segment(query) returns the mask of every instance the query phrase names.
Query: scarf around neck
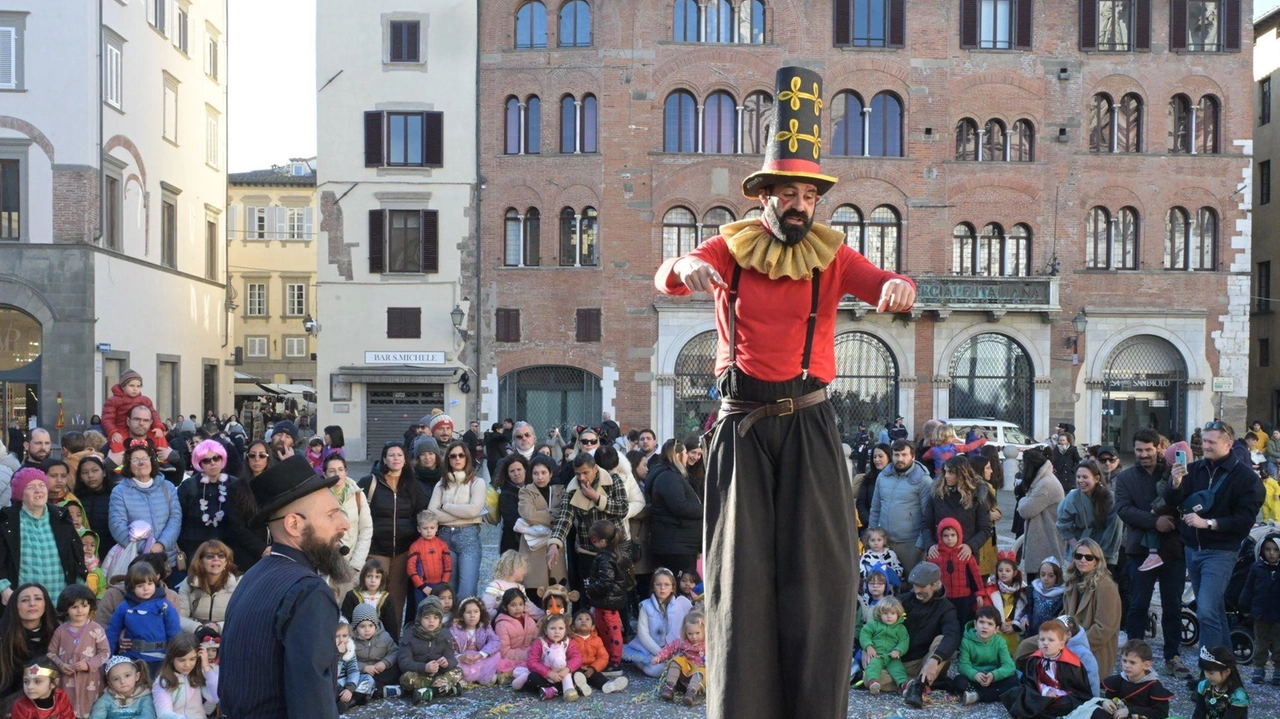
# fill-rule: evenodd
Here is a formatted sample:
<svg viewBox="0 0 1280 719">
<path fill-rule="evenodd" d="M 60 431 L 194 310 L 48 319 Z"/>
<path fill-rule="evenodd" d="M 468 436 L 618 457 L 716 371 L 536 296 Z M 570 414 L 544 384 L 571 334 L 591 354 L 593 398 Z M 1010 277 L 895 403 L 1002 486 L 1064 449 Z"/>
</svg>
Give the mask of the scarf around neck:
<svg viewBox="0 0 1280 719">
<path fill-rule="evenodd" d="M 806 236 L 795 245 L 789 246 L 776 239 L 760 219 L 747 219 L 723 225 L 720 230 L 729 251 L 739 265 L 766 275 L 773 281 L 784 277 L 795 280 L 811 280 L 815 270 L 825 270 L 834 259 L 839 249 L 844 243 L 844 234 L 815 222 Z"/>
</svg>

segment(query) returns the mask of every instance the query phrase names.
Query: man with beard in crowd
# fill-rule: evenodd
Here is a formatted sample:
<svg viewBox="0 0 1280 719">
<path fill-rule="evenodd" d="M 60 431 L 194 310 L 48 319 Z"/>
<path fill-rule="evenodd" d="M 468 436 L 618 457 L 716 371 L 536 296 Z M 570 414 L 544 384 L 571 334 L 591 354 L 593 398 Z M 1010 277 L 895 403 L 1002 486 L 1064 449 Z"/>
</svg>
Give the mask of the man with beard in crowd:
<svg viewBox="0 0 1280 719">
<path fill-rule="evenodd" d="M 708 719 L 760 716 L 844 717 L 848 706 L 847 684 L 853 647 L 856 571 L 854 501 L 835 414 L 825 386 L 835 377 L 834 323 L 841 298 L 848 293 L 884 311 L 902 312 L 914 305 L 915 285 L 907 278 L 879 269 L 844 243 L 844 234 L 813 222 L 818 199 L 838 181 L 820 172 L 821 77 L 807 68 L 787 67 L 778 71 L 776 99 L 763 168 L 743 181 L 743 195 L 760 202 L 762 217 L 730 223 L 687 255 L 666 260 L 655 275 L 655 288 L 667 295 L 713 292 L 718 334 L 716 370 L 721 407 L 707 455 L 705 525 Z"/>
<path fill-rule="evenodd" d="M 42 469 L 43 462 L 48 459 L 52 449 L 52 442 L 50 433 L 42 428 L 36 428 L 31 431 L 29 440 L 23 443 L 26 454 L 26 458 L 21 466 Z"/>
<path fill-rule="evenodd" d="M 160 473 L 175 486 L 181 483 L 185 475 L 186 465 L 180 453 L 172 447 L 156 448 L 156 458 L 160 461 Z M 138 439 L 147 440 L 152 421 L 152 410 L 144 405 L 136 405 L 130 410 L 125 424 L 130 435 L 124 440 L 127 447 L 131 440 Z M 107 472 L 114 477 L 123 459 L 123 453 L 111 452 L 107 455 Z"/>
<path fill-rule="evenodd" d="M 253 528 L 269 527 L 273 540 L 269 554 L 246 572 L 229 602 L 221 648 L 222 686 L 235 688 L 221 696 L 223 716 L 230 719 L 337 719 L 334 641 L 339 609 L 325 577 L 339 584 L 351 581 L 355 572 L 340 551 L 342 537 L 350 527 L 340 503 L 329 489 L 339 478 L 317 475 L 306 458 L 291 456 L 269 468 L 250 484 L 260 511 L 249 520 Z"/>
</svg>

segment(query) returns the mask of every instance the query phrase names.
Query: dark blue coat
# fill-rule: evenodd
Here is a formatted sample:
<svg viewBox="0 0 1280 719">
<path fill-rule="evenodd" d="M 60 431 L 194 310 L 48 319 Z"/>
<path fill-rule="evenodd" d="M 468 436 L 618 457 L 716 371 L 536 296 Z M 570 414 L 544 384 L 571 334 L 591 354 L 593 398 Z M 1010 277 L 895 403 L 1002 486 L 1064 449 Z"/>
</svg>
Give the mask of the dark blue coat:
<svg viewBox="0 0 1280 719">
<path fill-rule="evenodd" d="M 233 688 L 220 698 L 225 719 L 337 719 L 334 635 L 340 614 L 332 591 L 300 551 L 275 542 L 270 556 L 264 558 L 243 576 L 228 605 L 221 648 L 220 685 Z"/>
<path fill-rule="evenodd" d="M 1261 557 L 1263 545 L 1270 541 L 1280 546 L 1280 533 L 1273 533 L 1257 544 L 1256 553 L 1259 559 L 1250 567 L 1241 596 L 1239 606 L 1251 614 L 1257 620 L 1272 622 L 1280 622 L 1280 602 L 1274 601 L 1280 590 L 1280 564 L 1267 564 Z"/>
<path fill-rule="evenodd" d="M 1203 511 L 1202 518 L 1216 520 L 1218 528 L 1214 530 L 1193 528 L 1184 523 L 1179 523 L 1179 530 L 1185 547 L 1197 550 L 1227 550 L 1238 553 L 1242 543 L 1252 528 L 1265 496 L 1261 480 L 1248 464 L 1239 460 L 1233 452 L 1216 463 L 1206 459 L 1191 463 L 1180 485 L 1175 489 L 1171 478 L 1165 493 L 1166 502 L 1177 508 L 1194 493 L 1214 486 L 1218 488 L 1214 496 L 1212 508 Z"/>
</svg>

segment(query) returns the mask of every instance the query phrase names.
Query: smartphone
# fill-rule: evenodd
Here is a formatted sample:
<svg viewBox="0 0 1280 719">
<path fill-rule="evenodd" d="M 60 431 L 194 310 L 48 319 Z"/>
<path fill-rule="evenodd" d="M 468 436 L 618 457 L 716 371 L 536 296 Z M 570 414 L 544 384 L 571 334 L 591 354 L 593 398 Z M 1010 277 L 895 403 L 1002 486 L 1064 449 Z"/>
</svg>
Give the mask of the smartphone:
<svg viewBox="0 0 1280 719">
<path fill-rule="evenodd" d="M 1183 450 L 1176 450 L 1175 453 L 1175 463 L 1181 465 L 1185 468 L 1187 465 L 1187 453 Z"/>
</svg>

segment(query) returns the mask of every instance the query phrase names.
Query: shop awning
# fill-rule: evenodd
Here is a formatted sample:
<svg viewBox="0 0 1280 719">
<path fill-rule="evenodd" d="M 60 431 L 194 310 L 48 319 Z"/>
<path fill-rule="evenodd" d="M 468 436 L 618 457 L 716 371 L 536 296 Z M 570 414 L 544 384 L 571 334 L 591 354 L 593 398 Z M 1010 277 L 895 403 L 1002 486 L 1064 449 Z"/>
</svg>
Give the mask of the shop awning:
<svg viewBox="0 0 1280 719">
<path fill-rule="evenodd" d="M 406 365 L 379 365 L 377 366 L 341 366 L 335 374 L 336 381 L 343 383 L 389 384 L 453 383 L 458 373 L 466 369 L 459 366 L 433 366 L 429 367 Z"/>
</svg>

